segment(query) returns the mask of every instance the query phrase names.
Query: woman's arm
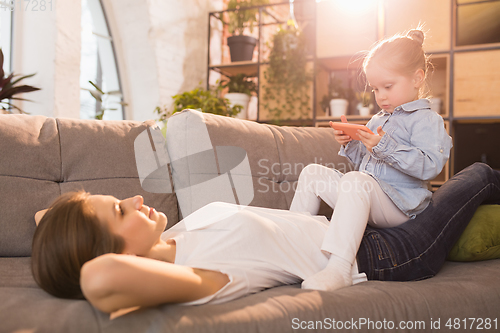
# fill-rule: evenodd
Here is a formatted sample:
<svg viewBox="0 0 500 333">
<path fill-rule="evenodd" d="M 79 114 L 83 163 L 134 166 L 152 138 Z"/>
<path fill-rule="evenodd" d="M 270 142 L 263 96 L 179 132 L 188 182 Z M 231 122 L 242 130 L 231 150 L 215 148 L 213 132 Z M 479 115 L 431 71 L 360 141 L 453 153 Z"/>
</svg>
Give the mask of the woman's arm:
<svg viewBox="0 0 500 333">
<path fill-rule="evenodd" d="M 198 269 L 173 264 L 148 258 L 116 254 L 107 254 L 96 258 L 83 265 L 81 272 L 81 286 L 83 293 L 89 302 L 101 311 L 110 313 L 119 309 L 137 306 L 145 307 L 168 303 L 179 303 L 193 301 L 214 294 L 229 282 L 228 276 L 220 272 Z"/>
</svg>

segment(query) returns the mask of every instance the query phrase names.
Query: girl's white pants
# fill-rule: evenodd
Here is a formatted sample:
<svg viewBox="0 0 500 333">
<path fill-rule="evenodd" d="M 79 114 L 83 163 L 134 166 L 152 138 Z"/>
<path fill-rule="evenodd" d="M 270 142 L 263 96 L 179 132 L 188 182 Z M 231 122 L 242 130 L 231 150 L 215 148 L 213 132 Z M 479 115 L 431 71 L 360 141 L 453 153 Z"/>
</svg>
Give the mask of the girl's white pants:
<svg viewBox="0 0 500 333">
<path fill-rule="evenodd" d="M 333 254 L 353 263 L 364 233 L 367 223 L 374 227 L 383 228 L 397 226 L 408 220 L 407 216 L 401 211 L 383 191 L 376 180 L 368 175 L 357 171 L 349 172 L 344 175 L 336 170 L 317 164 L 310 164 L 304 168 L 300 174 L 295 194 L 290 207 L 290 211 L 308 212 L 315 216 L 319 210 L 321 199 L 334 209 L 330 224 L 322 245 L 322 250 Z"/>
</svg>

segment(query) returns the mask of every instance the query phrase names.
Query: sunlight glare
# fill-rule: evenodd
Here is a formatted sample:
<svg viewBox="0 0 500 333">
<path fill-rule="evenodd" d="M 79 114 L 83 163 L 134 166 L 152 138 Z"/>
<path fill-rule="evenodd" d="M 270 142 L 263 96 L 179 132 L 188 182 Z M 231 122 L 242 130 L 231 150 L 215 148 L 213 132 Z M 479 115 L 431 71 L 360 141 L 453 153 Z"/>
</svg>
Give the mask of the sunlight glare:
<svg viewBox="0 0 500 333">
<path fill-rule="evenodd" d="M 347 15 L 357 15 L 365 13 L 369 11 L 373 10 L 373 8 L 377 6 L 379 0 L 330 0 L 334 2 L 339 11 Z"/>
</svg>

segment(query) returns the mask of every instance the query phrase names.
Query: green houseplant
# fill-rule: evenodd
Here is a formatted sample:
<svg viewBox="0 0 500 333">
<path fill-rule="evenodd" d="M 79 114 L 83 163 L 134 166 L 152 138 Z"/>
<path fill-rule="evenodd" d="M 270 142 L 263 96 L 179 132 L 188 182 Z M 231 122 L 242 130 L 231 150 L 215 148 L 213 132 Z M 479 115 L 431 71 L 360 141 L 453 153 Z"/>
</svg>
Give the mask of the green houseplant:
<svg viewBox="0 0 500 333">
<path fill-rule="evenodd" d="M 251 36 L 242 35 L 247 27 L 251 34 L 255 23 L 258 22 L 258 17 L 259 9 L 254 7 L 267 4 L 269 0 L 230 0 L 227 7 L 229 19 L 228 26 L 228 32 L 234 35 L 227 38 L 227 43 L 230 49 L 231 61 L 248 61 L 252 60 L 254 48 L 257 42 L 257 39 Z"/>
<path fill-rule="evenodd" d="M 237 115 L 241 110 L 243 106 L 239 105 L 231 106 L 226 98 L 221 97 L 222 88 L 219 83 L 217 86 L 212 86 L 208 90 L 198 87 L 190 91 L 172 96 L 173 100 L 173 108 L 170 110 L 164 107 L 156 107 L 155 112 L 160 116 L 159 121 L 165 121 L 171 115 L 177 112 L 179 112 L 185 109 L 195 109 L 204 112 L 233 117 Z"/>
<path fill-rule="evenodd" d="M 229 104 L 234 107 L 236 105 L 241 105 L 242 107 L 241 112 L 238 113 L 237 118 L 246 119 L 247 117 L 247 111 L 250 98 L 252 94 L 257 92 L 257 87 L 255 83 L 245 73 L 241 73 L 233 76 L 229 76 L 227 80 L 223 80 L 219 82 L 221 89 L 226 89 L 229 91 L 223 96 L 229 100 Z"/>
<path fill-rule="evenodd" d="M 253 93 L 257 93 L 257 87 L 254 81 L 252 81 L 250 77 L 243 73 L 241 73 L 233 76 L 229 76 L 227 80 L 221 80 L 220 83 L 221 88 L 225 89 L 226 88 L 228 89 L 228 93 L 241 93 L 245 94 L 249 96 Z"/>
<path fill-rule="evenodd" d="M 364 92 L 360 92 L 356 93 L 356 98 L 358 102 L 357 108 L 361 116 L 368 116 L 373 108 L 373 104 L 371 100 L 372 96 L 372 94 L 365 91 Z"/>
<path fill-rule="evenodd" d="M 10 102 L 13 100 L 30 101 L 23 98 L 13 97 L 18 94 L 31 92 L 36 91 L 41 89 L 39 88 L 28 85 L 18 85 L 21 81 L 27 78 L 34 76 L 36 74 L 31 74 L 23 76 L 16 78 L 16 74 L 12 73 L 6 77 L 3 69 L 4 59 L 3 51 L 0 48 L 0 108 L 2 111 L 2 113 L 12 113 L 12 109 L 16 109 L 21 113 L 27 113 L 15 105 Z"/>
<path fill-rule="evenodd" d="M 104 92 L 98 85 L 91 81 L 88 82 L 94 87 L 94 89 L 80 88 L 83 90 L 87 90 L 96 101 L 96 102 L 100 103 L 100 110 L 96 112 L 95 119 L 102 120 L 104 115 L 104 112 L 108 110 L 111 111 L 115 111 L 119 109 L 115 107 L 108 107 L 109 101 L 110 96 L 121 96 L 121 91 L 114 91 Z M 120 105 L 125 106 L 129 104 L 122 102 L 116 102 Z"/>
<path fill-rule="evenodd" d="M 312 79 L 312 71 L 308 68 L 307 59 L 308 50 L 307 50 L 305 37 L 301 30 L 292 25 L 289 25 L 285 28 L 280 28 L 272 38 L 270 45 L 269 66 L 264 72 L 265 83 L 263 85 L 263 102 L 262 107 L 267 110 L 273 121 L 287 120 L 296 118 L 301 119 L 307 118 L 311 110 L 310 102 L 310 98 Z"/>
</svg>

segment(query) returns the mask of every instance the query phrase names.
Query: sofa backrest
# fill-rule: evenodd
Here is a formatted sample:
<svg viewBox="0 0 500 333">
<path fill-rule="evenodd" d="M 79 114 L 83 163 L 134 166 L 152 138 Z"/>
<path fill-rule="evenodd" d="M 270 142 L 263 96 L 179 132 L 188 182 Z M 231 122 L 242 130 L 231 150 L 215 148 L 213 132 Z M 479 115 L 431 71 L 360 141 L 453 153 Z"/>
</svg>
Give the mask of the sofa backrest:
<svg viewBox="0 0 500 333">
<path fill-rule="evenodd" d="M 165 213 L 169 220 L 169 227 L 178 222 L 178 211 L 175 193 L 156 194 L 148 193 L 141 188 L 136 167 L 134 151 L 134 141 L 138 134 L 155 122 L 82 120 L 76 119 L 57 119 L 40 116 L 16 115 L 0 115 L 0 256 L 30 256 L 32 237 L 35 229 L 34 214 L 39 210 L 46 208 L 62 193 L 78 190 L 84 190 L 94 194 L 110 194 L 122 199 L 138 194 L 143 196 L 146 204 L 152 206 Z"/>
<path fill-rule="evenodd" d="M 122 199 L 138 194 L 144 197 L 145 203 L 165 213 L 169 220 L 167 229 L 179 221 L 178 206 L 182 207 L 182 212 L 184 216 L 212 201 L 223 200 L 219 194 L 225 189 L 219 188 L 220 183 L 212 183 L 205 187 L 185 186 L 202 175 L 203 181 L 217 177 L 220 170 L 214 170 L 198 164 L 195 169 L 184 168 L 182 164 L 176 165 L 175 161 L 213 147 L 242 147 L 245 153 L 245 167 L 237 169 L 248 173 L 253 191 L 250 202 L 241 203 L 270 208 L 288 209 L 292 200 L 297 180 L 302 168 L 311 163 L 318 163 L 345 171 L 351 170 L 346 160 L 338 155 L 339 146 L 330 128 L 283 127 L 230 118 L 191 110 L 186 110 L 171 117 L 167 125 L 167 143 L 170 160 L 174 161 L 172 173 L 175 193 L 150 193 L 141 188 L 135 159 L 134 140 L 149 126 L 153 126 L 155 122 L 82 120 L 76 119 L 57 119 L 40 116 L 16 115 L 0 115 L 0 256 L 30 256 L 32 237 L 35 229 L 34 214 L 39 210 L 46 208 L 61 194 L 69 191 L 84 190 L 94 194 L 108 194 Z"/>
<path fill-rule="evenodd" d="M 311 163 L 317 163 L 336 168 L 344 172 L 352 169 L 345 158 L 338 156 L 339 145 L 334 138 L 333 130 L 329 128 L 275 126 L 237 119 L 191 110 L 185 110 L 175 114 L 168 120 L 166 133 L 168 152 L 173 165 L 173 181 L 182 215 L 185 216 L 197 209 L 210 202 L 218 200 L 221 192 L 227 191 L 224 182 L 206 181 L 207 187 L 195 180 L 202 176 L 206 179 L 218 177 L 217 170 L 204 169 L 201 176 L 199 170 L 192 170 L 187 166 L 182 166 L 182 172 L 177 172 L 175 161 L 213 147 L 226 146 L 235 146 L 243 148 L 246 152 L 253 184 L 253 198 L 249 205 L 281 209 L 288 209 L 292 200 L 298 177 L 302 168 Z M 186 186 L 191 179 L 197 186 Z M 177 188 L 177 184 L 181 184 L 182 189 Z"/>
</svg>

